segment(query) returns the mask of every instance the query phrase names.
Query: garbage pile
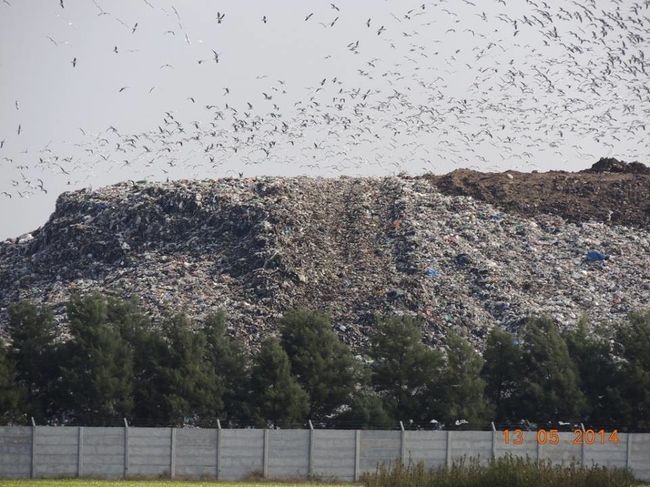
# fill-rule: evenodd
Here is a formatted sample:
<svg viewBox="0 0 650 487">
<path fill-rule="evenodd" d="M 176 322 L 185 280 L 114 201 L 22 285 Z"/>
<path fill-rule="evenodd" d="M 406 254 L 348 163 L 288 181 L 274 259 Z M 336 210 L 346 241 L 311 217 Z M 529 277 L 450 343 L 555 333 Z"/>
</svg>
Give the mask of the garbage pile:
<svg viewBox="0 0 650 487">
<path fill-rule="evenodd" d="M 296 177 L 179 181 L 163 183 L 127 182 L 93 191 L 84 190 L 62 194 L 47 224 L 32 233 L 0 244 L 0 328 L 7 319 L 6 307 L 16 299 L 27 298 L 52 304 L 60 316 L 72 291 L 103 290 L 126 297 L 137 296 L 153 316 L 183 311 L 199 318 L 218 307 L 227 310 L 230 331 L 252 347 L 275 328 L 279 317 L 289 308 L 305 306 L 330 312 L 339 335 L 352 346 L 363 347 L 377 315 L 394 314 L 420 315 L 425 321 L 425 337 L 432 345 L 441 342 L 450 328 L 462 332 L 480 346 L 490 328 L 499 324 L 516 331 L 526 316 L 544 314 L 564 325 L 573 325 L 583 313 L 599 321 L 616 321 L 650 303 L 650 233 L 647 228 L 607 225 L 600 222 L 569 223 L 560 216 L 540 214 L 530 217 L 507 213 L 470 197 L 442 195 L 426 178 L 393 177 L 332 179 Z"/>
</svg>

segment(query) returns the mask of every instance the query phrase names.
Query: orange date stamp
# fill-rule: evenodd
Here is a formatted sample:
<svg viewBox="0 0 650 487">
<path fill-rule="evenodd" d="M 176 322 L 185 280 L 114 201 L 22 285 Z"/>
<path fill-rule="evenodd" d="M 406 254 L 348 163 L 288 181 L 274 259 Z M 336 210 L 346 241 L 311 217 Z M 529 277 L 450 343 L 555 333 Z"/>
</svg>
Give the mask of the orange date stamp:
<svg viewBox="0 0 650 487">
<path fill-rule="evenodd" d="M 519 429 L 510 430 L 506 428 L 503 432 L 503 440 L 506 445 L 522 446 L 525 443 L 527 435 L 534 434 L 537 444 L 542 445 L 550 445 L 555 446 L 560 444 L 561 438 L 558 429 L 540 429 L 536 431 L 526 431 Z M 573 439 L 564 441 L 577 446 L 584 445 L 604 444 L 608 443 L 615 444 L 619 444 L 618 430 L 607 432 L 603 429 L 597 431 L 592 429 L 583 430 L 577 429 L 573 431 Z"/>
</svg>

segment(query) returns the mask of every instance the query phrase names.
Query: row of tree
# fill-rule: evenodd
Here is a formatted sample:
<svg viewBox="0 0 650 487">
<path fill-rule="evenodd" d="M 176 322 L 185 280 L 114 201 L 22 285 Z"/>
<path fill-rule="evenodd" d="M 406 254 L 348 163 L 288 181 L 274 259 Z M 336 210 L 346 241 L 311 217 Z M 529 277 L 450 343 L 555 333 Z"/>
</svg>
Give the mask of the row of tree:
<svg viewBox="0 0 650 487">
<path fill-rule="evenodd" d="M 255 353 L 249 355 L 227 332 L 225 315 L 220 311 L 199 322 L 181 314 L 171 317 L 156 327 L 136 303 L 96 294 L 74 297 L 68 305 L 64 336 L 48 308 L 21 301 L 9 308 L 10 346 L 0 346 L 0 422 L 24 422 L 31 416 L 40 424 L 117 424 L 125 417 L 133 424 L 214 426 L 219 418 L 224 425 L 303 426 L 308 418 L 316 425 L 334 427 L 393 427 L 400 422 L 423 426 L 464 423 L 475 428 L 493 421 L 498 423 L 580 421 L 587 425 L 637 429 L 650 428 L 650 312 L 631 314 L 626 324 L 610 332 L 602 328 L 594 331 L 585 320 L 563 335 L 549 318 L 530 318 L 517 337 L 497 327 L 490 334 L 482 357 L 466 339 L 450 332 L 443 350 L 431 349 L 422 342 L 420 323 L 414 318 L 393 316 L 377 323 L 364 356 L 356 356 L 336 335 L 327 316 L 307 309 L 288 312 L 280 322 L 280 336 L 267 338 Z"/>
</svg>

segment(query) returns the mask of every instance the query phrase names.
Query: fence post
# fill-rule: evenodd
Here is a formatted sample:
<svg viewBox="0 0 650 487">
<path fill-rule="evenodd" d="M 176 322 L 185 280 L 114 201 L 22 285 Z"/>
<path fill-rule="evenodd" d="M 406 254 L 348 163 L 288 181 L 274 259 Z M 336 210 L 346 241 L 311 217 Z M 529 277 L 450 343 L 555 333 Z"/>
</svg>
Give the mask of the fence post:
<svg viewBox="0 0 650 487">
<path fill-rule="evenodd" d="M 217 419 L 216 442 L 216 479 L 218 480 L 220 479 L 221 459 L 221 424 L 219 419 Z"/>
<path fill-rule="evenodd" d="M 313 477 L 313 466 L 314 444 L 314 430 L 313 425 L 311 420 L 308 420 L 309 430 L 308 458 L 308 477 L 311 478 Z"/>
<path fill-rule="evenodd" d="M 31 443 L 31 453 L 30 474 L 30 478 L 35 478 L 35 455 L 36 433 L 36 425 L 35 421 L 33 417 L 31 417 L 32 428 Z"/>
<path fill-rule="evenodd" d="M 170 442 L 170 478 L 173 479 L 175 478 L 176 460 L 176 428 L 172 427 L 171 429 Z"/>
<path fill-rule="evenodd" d="M 263 431 L 263 477 L 266 478 L 268 477 L 268 468 L 269 446 L 269 430 L 265 428 Z"/>
<path fill-rule="evenodd" d="M 360 458 L 360 430 L 355 430 L 355 454 L 354 471 L 354 475 L 353 477 L 355 482 L 359 480 Z"/>
<path fill-rule="evenodd" d="M 494 460 L 496 457 L 497 434 L 497 431 L 494 422 L 491 422 L 492 436 L 492 459 Z"/>
<path fill-rule="evenodd" d="M 580 423 L 580 425 L 583 435 L 582 433 L 581 452 L 581 466 L 584 467 L 585 465 L 585 438 L 584 434 L 585 432 L 585 428 L 583 423 Z"/>
<path fill-rule="evenodd" d="M 400 421 L 400 460 L 403 465 L 405 462 L 405 434 L 406 434 L 404 426 L 402 421 Z"/>
<path fill-rule="evenodd" d="M 81 477 L 83 469 L 83 445 L 84 427 L 79 425 L 78 430 L 78 434 L 77 465 L 77 477 Z"/>
<path fill-rule="evenodd" d="M 128 475 L 129 455 L 129 450 L 128 431 L 129 427 L 126 418 L 123 418 L 124 426 L 124 464 L 123 477 L 126 479 Z"/>
<path fill-rule="evenodd" d="M 451 431 L 447 429 L 446 436 L 446 455 L 445 462 L 447 467 L 451 467 L 452 462 L 451 453 Z"/>
<path fill-rule="evenodd" d="M 632 450 L 632 433 L 628 432 L 627 434 L 626 453 L 626 468 L 631 469 L 632 461 L 632 456 L 631 458 Z"/>
</svg>

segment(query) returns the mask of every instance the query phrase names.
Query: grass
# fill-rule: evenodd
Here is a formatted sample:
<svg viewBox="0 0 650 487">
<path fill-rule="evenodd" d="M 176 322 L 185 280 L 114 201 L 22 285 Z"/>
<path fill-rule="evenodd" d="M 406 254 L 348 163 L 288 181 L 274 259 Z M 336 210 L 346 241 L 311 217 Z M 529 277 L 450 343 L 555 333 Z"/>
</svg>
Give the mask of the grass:
<svg viewBox="0 0 650 487">
<path fill-rule="evenodd" d="M 396 464 L 391 466 L 380 466 L 374 474 L 364 475 L 363 480 L 364 487 L 632 487 L 638 484 L 628 470 L 615 468 L 595 467 L 582 467 L 576 464 L 566 465 L 552 465 L 548 462 L 538 462 L 528 459 L 503 457 L 482 465 L 475 461 L 457 461 L 450 467 L 427 469 L 423 464 L 409 465 Z"/>
<path fill-rule="evenodd" d="M 74 480 L 0 480 L 0 487 L 79 487 L 83 486 L 94 487 L 220 487 L 218 486 L 228 487 L 330 487 L 335 484 L 338 487 L 352 487 L 351 485 L 337 484 L 313 483 L 287 483 L 265 482 L 222 482 L 200 481 L 131 480 L 126 481 L 122 480 L 110 481 L 76 479 Z"/>
</svg>

